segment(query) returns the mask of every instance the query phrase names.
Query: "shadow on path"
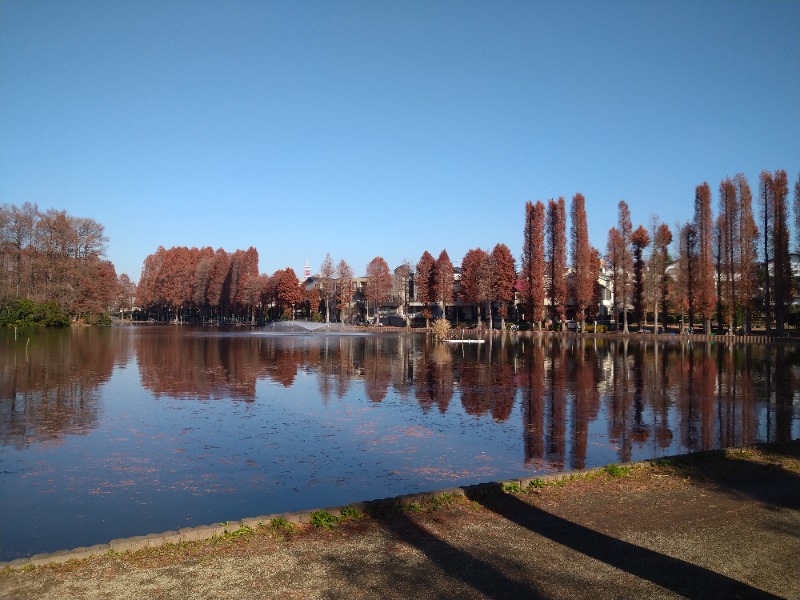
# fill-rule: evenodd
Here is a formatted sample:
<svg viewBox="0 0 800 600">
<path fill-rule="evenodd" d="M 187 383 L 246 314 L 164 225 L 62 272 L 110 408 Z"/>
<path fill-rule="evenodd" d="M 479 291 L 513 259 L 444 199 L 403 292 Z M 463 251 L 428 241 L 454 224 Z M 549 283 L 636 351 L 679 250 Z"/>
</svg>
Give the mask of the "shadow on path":
<svg viewBox="0 0 800 600">
<path fill-rule="evenodd" d="M 444 541 L 428 531 L 406 515 L 393 512 L 385 515 L 371 514 L 373 518 L 389 531 L 399 540 L 421 551 L 431 563 L 436 565 L 451 578 L 458 579 L 489 598 L 512 598 L 536 600 L 547 598 L 537 590 L 525 584 L 510 578 L 487 562 Z M 437 573 L 428 573 L 433 581 L 437 578 Z"/>
<path fill-rule="evenodd" d="M 511 495 L 502 493 L 499 487 L 495 491 L 484 487 L 467 490 L 467 497 L 503 517 L 535 533 L 580 553 L 660 586 L 688 598 L 705 598 L 777 599 L 778 597 L 731 578 L 686 561 L 668 556 L 596 531 L 530 505 Z"/>
</svg>

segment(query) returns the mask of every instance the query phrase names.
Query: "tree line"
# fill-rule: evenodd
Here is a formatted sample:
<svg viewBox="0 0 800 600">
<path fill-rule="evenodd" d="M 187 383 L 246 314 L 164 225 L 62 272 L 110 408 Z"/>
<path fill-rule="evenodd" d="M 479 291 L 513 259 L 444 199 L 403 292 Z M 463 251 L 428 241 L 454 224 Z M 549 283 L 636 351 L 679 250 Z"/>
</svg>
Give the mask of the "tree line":
<svg viewBox="0 0 800 600">
<path fill-rule="evenodd" d="M 106 310 L 118 299 L 121 289 L 113 264 L 103 258 L 107 241 L 103 226 L 90 218 L 76 217 L 55 209 L 41 211 L 36 204 L 27 202 L 20 206 L 4 204 L 0 207 L 0 324 L 21 324 L 37 322 L 53 325 L 66 325 L 80 317 L 91 322 L 106 321 Z"/>
<path fill-rule="evenodd" d="M 612 272 L 616 309 L 621 314 L 624 332 L 628 330 L 628 316 L 641 324 L 651 313 L 655 329 L 659 327 L 659 315 L 673 314 L 684 327 L 698 325 L 709 335 L 715 319 L 717 331 L 749 333 L 757 320 L 769 332 L 784 334 L 797 288 L 792 271 L 790 248 L 789 185 L 785 169 L 773 172 L 761 171 L 757 198 L 758 218 L 754 215 L 752 191 L 746 177 L 741 173 L 721 181 L 718 190 L 718 213 L 714 219 L 712 189 L 706 181 L 695 187 L 693 219 L 675 225 L 678 236 L 677 260 L 673 262 L 668 249 L 674 237 L 668 226 L 653 218 L 650 231 L 641 226 L 632 231 L 627 204 L 623 200 L 618 207 L 618 225 L 609 231 L 606 254 L 607 264 Z M 794 224 L 796 235 L 800 236 L 800 176 L 794 186 Z M 652 243 L 652 250 L 648 261 L 643 258 L 643 252 Z"/>
<path fill-rule="evenodd" d="M 322 262 L 315 286 L 302 287 L 290 266 L 269 276 L 258 272 L 258 251 L 253 248 L 231 252 L 212 248 L 160 247 L 145 259 L 138 287 L 124 274 L 117 278 L 113 265 L 103 258 L 107 241 L 100 223 L 52 209 L 42 213 L 35 204 L 0 207 L 0 299 L 6 320 L 35 302 L 76 318 L 102 314 L 107 309 L 140 306 L 156 320 L 268 320 L 301 316 L 317 320 L 353 322 L 359 313 L 378 315 L 379 308 L 390 299 L 408 314 L 411 301 L 419 305 L 427 326 L 431 318 L 453 316 L 453 303 L 472 306 L 478 323 L 514 317 L 539 329 L 573 318 L 582 324 L 603 316 L 600 277 L 607 275 L 613 295 L 613 316 L 626 333 L 631 323 L 652 323 L 656 331 L 667 318 L 710 330 L 714 318 L 719 329 L 749 331 L 756 323 L 782 334 L 789 320 L 796 287 L 791 268 L 788 176 L 784 170 L 760 173 L 757 198 L 758 216 L 753 212 L 753 194 L 744 174 L 720 182 L 717 218 L 713 216 L 711 187 L 705 182 L 695 188 L 693 219 L 670 227 L 654 216 L 647 227 L 633 227 L 627 202 L 618 202 L 618 224 L 609 230 L 604 254 L 589 243 L 585 197 L 580 193 L 573 195 L 568 212 L 564 198 L 526 203 L 520 272 L 508 247 L 500 242 L 490 251 L 478 248 L 469 249 L 456 269 L 445 249 L 435 258 L 426 249 L 414 267 L 406 262 L 392 272 L 384 259 L 378 255 L 367 265 L 364 285 L 357 285 L 351 268 L 344 259 L 335 264 L 329 253 Z M 800 236 L 800 177 L 794 187 L 794 228 Z"/>
</svg>

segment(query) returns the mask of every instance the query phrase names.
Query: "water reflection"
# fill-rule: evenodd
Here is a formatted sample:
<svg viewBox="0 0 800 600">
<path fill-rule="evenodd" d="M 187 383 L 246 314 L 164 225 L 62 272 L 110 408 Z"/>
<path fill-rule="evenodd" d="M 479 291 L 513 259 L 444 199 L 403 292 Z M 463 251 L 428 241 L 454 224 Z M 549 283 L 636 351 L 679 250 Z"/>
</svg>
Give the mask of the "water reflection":
<svg viewBox="0 0 800 600">
<path fill-rule="evenodd" d="M 0 560 L 42 551 L 103 542 L 113 538 L 280 511 L 325 506 L 437 488 L 766 441 L 782 441 L 800 437 L 800 400 L 797 393 L 800 362 L 797 346 L 669 343 L 648 340 L 537 335 L 487 338 L 483 344 L 440 344 L 423 334 L 334 335 L 330 334 L 276 335 L 257 331 L 207 332 L 180 327 L 32 332 L 14 340 L 13 332 L 0 331 L 0 505 Z"/>
<path fill-rule="evenodd" d="M 15 340 L 14 332 L 6 330 L 0 336 L 0 443 L 21 448 L 31 443 L 56 442 L 67 434 L 83 434 L 98 425 L 98 387 L 109 378 L 116 363 L 126 363 L 130 347 L 128 337 L 109 330 L 96 331 L 76 328 L 58 331 L 33 329 L 18 332 Z"/>
</svg>

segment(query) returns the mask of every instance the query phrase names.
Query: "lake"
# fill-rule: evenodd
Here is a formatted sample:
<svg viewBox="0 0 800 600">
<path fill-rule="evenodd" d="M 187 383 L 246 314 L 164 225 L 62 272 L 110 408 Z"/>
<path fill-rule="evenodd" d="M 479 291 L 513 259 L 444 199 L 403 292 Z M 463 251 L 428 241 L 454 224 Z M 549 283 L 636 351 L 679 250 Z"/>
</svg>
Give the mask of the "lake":
<svg viewBox="0 0 800 600">
<path fill-rule="evenodd" d="M 226 330 L 165 326 L 47 330 L 0 330 L 0 560 L 107 542 L 111 539 L 293 510 L 325 507 L 396 495 L 767 441 L 784 441 L 800 437 L 800 353 L 797 346 L 653 341 L 645 337 L 625 339 L 526 334 L 489 337 L 484 344 L 441 344 L 422 333 L 281 333 L 272 328 Z"/>
</svg>

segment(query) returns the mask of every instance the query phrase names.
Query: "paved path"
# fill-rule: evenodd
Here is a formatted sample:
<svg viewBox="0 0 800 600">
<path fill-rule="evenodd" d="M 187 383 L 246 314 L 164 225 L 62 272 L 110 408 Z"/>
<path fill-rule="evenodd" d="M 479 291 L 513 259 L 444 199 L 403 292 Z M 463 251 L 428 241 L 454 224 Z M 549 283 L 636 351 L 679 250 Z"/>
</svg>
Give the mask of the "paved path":
<svg viewBox="0 0 800 600">
<path fill-rule="evenodd" d="M 195 543 L 117 556 L 109 555 L 60 566 L 0 573 L 0 597 L 9 599 L 226 598 L 245 600 L 265 598 L 532 598 L 800 598 L 800 444 L 795 443 L 762 451 L 745 451 L 695 458 L 677 465 L 637 468 L 627 477 L 598 476 L 517 494 L 468 494 L 469 499 L 455 499 L 445 507 L 382 514 L 350 521 L 330 530 L 307 528 L 286 536 L 272 530 L 232 539 Z"/>
</svg>

